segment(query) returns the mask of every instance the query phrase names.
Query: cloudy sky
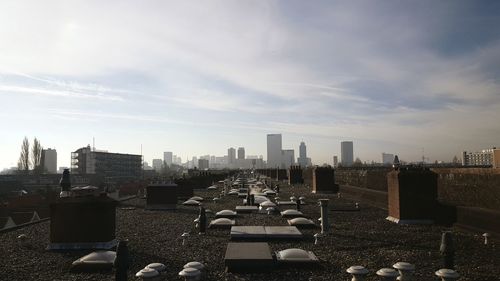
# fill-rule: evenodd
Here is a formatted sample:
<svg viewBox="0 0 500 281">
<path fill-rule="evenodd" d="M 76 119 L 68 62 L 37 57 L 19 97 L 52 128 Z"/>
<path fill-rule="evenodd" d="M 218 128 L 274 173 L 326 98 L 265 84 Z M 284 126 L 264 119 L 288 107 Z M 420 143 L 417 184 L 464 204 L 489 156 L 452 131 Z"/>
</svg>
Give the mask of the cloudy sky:
<svg viewBox="0 0 500 281">
<path fill-rule="evenodd" d="M 163 151 L 172 151 L 183 158 L 207 154 L 225 156 L 228 147 L 245 146 L 247 154 L 266 156 L 266 133 L 282 133 L 284 148 L 294 148 L 297 154 L 300 141 L 305 140 L 309 155 L 315 164 L 332 163 L 332 155 L 340 155 L 340 140 L 354 140 L 354 155 L 364 161 L 380 161 L 382 152 L 396 153 L 408 161 L 421 159 L 423 151 L 430 161 L 441 160 L 449 161 L 463 150 L 478 150 L 500 145 L 500 6 L 500 1 L 194 1 L 0 1 L 0 97 L 2 128 L 0 135 L 0 168 L 16 166 L 23 137 L 39 137 L 43 146 L 58 149 L 59 166 L 69 166 L 71 152 L 96 140 L 96 147 L 114 152 L 139 153 L 142 144 L 146 162 L 161 157 Z"/>
</svg>

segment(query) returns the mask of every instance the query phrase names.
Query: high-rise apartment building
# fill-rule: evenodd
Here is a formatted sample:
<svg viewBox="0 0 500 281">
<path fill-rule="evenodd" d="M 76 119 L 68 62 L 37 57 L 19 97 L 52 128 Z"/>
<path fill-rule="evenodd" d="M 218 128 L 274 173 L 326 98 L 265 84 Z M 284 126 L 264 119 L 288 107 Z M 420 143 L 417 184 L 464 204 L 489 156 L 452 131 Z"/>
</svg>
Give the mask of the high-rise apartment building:
<svg viewBox="0 0 500 281">
<path fill-rule="evenodd" d="M 56 174 L 57 172 L 57 151 L 54 149 L 49 148 L 47 149 L 43 149 L 42 151 L 41 160 L 41 164 L 42 162 L 44 172 L 51 174 Z"/>
<path fill-rule="evenodd" d="M 244 147 L 239 147 L 238 150 L 238 159 L 245 159 L 245 151 Z"/>
<path fill-rule="evenodd" d="M 171 166 L 173 162 L 173 153 L 171 152 L 164 152 L 164 160 L 166 164 L 166 165 Z"/>
<path fill-rule="evenodd" d="M 336 156 L 333 156 L 333 167 L 336 168 L 338 167 L 338 156 L 334 155 Z"/>
<path fill-rule="evenodd" d="M 353 142 L 351 141 L 345 141 L 341 142 L 341 164 L 344 166 L 350 166 L 352 165 L 354 161 L 353 152 Z"/>
<path fill-rule="evenodd" d="M 267 166 L 268 168 L 272 168 L 281 167 L 282 165 L 282 135 L 280 134 L 268 134 L 267 137 Z"/>
</svg>

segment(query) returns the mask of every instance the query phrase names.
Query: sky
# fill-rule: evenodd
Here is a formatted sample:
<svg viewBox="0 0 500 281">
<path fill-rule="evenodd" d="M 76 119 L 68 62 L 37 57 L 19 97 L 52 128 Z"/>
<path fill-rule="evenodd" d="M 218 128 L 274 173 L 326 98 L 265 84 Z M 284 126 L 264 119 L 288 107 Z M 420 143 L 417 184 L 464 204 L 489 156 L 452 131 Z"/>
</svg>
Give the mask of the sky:
<svg viewBox="0 0 500 281">
<path fill-rule="evenodd" d="M 141 154 L 141 148 L 146 161 L 162 157 L 164 151 L 170 151 L 183 158 L 204 155 L 226 156 L 228 147 L 245 147 L 247 155 L 266 155 L 266 133 L 283 134 L 283 148 L 295 149 L 296 158 L 300 141 L 304 141 L 314 164 L 331 163 L 334 155 L 340 155 L 340 141 L 354 141 L 354 156 L 364 161 L 381 161 L 381 152 L 398 154 L 402 160 L 415 161 L 423 159 L 449 161 L 463 150 L 476 151 L 500 145 L 500 6 L 500 1 L 398 1 L 394 0 L 380 1 L 196 1 L 0 1 L 0 8 L 0 151 L 0 169 L 17 165 L 23 137 L 38 138 L 44 147 L 58 149 L 58 166 L 70 166 L 70 152 L 95 141 L 96 148 L 116 152 Z"/>
</svg>

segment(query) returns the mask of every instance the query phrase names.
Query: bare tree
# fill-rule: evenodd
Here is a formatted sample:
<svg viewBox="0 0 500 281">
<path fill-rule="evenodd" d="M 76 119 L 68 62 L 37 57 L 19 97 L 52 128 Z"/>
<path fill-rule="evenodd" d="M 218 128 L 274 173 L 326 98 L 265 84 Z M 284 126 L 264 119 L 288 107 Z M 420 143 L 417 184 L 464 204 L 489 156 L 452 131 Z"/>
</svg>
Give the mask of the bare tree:
<svg viewBox="0 0 500 281">
<path fill-rule="evenodd" d="M 35 138 L 33 142 L 31 157 L 31 162 L 33 170 L 35 174 L 39 174 L 43 171 L 43 167 L 41 161 L 42 151 L 42 147 L 40 143 L 36 137 Z"/>
<path fill-rule="evenodd" d="M 22 173 L 26 173 L 26 175 L 29 171 L 30 166 L 29 155 L 29 142 L 27 138 L 28 137 L 25 137 L 22 144 L 21 151 L 18 163 L 18 170 Z"/>
</svg>

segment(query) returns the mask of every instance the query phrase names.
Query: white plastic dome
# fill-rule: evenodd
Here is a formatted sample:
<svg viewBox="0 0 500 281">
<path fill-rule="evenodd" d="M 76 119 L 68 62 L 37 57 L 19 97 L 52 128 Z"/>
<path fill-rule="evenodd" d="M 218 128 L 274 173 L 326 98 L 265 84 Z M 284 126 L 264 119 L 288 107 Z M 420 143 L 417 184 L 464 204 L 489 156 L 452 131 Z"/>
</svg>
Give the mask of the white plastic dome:
<svg viewBox="0 0 500 281">
<path fill-rule="evenodd" d="M 236 212 L 231 210 L 225 209 L 226 210 L 222 210 L 216 213 L 216 216 L 236 216 L 237 214 Z"/>
<path fill-rule="evenodd" d="M 309 252 L 301 249 L 295 248 L 289 248 L 291 249 L 287 249 L 277 252 L 276 251 L 276 256 L 279 261 L 301 262 L 317 262 L 318 258 L 315 256 L 313 252 Z"/>
<path fill-rule="evenodd" d="M 276 207 L 276 204 L 270 201 L 265 201 L 261 203 L 260 202 L 260 206 L 263 208 L 272 207 Z"/>
<path fill-rule="evenodd" d="M 260 204 L 266 201 L 270 201 L 267 197 L 263 196 L 254 196 L 254 201 L 256 204 Z"/>
<path fill-rule="evenodd" d="M 191 200 L 188 200 L 182 203 L 183 205 L 192 206 L 199 206 L 201 203 L 199 201 L 193 200 L 189 199 Z"/>
<path fill-rule="evenodd" d="M 293 226 L 307 225 L 311 225 L 311 226 L 315 225 L 313 221 L 310 220 L 303 217 L 298 217 L 289 220 L 289 224 Z"/>
<path fill-rule="evenodd" d="M 297 210 L 292 209 L 288 209 L 286 210 L 281 212 L 281 215 L 284 216 L 303 216 L 303 213 Z"/>
<path fill-rule="evenodd" d="M 219 218 L 214 220 L 209 224 L 214 225 L 232 225 L 233 223 L 233 221 L 227 218 Z"/>
<path fill-rule="evenodd" d="M 279 250 L 280 256 L 283 259 L 305 259 L 309 258 L 309 254 L 304 250 L 296 248 L 292 248 L 280 251 Z"/>
</svg>

